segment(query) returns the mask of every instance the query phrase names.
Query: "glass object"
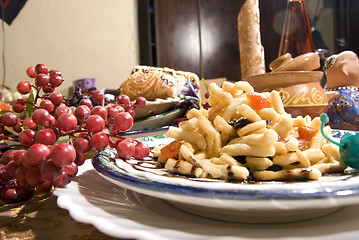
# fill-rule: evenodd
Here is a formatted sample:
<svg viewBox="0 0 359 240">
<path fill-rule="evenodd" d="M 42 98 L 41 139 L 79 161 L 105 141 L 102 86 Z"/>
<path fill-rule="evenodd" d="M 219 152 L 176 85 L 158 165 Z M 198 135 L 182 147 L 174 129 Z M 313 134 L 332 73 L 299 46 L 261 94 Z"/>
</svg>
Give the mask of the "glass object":
<svg viewBox="0 0 359 240">
<path fill-rule="evenodd" d="M 311 32 L 311 30 L 304 0 L 288 0 L 284 23 L 282 33 L 278 56 L 284 55 L 286 53 L 290 53 L 294 57 L 298 56 L 305 53 L 311 52 L 315 52 L 315 49 Z"/>
</svg>

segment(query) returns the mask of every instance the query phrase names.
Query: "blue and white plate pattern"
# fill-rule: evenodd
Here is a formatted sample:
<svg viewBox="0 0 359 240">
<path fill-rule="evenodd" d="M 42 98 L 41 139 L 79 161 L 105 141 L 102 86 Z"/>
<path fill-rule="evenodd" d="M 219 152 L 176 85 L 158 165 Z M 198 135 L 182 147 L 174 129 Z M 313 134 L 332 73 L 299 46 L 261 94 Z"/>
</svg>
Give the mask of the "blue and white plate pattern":
<svg viewBox="0 0 359 240">
<path fill-rule="evenodd" d="M 289 222 L 308 219 L 329 214 L 347 205 L 359 204 L 359 172 L 350 172 L 343 174 L 326 175 L 315 181 L 281 182 L 233 183 L 220 180 L 201 179 L 174 175 L 160 166 L 158 162 L 150 158 L 143 160 L 130 159 L 124 160 L 116 158 L 114 150 L 107 149 L 98 153 L 92 160 L 93 166 L 101 176 L 113 183 L 140 193 L 163 199 L 178 208 L 202 216 L 228 221 L 258 223 Z M 161 135 L 141 139 L 152 146 L 172 141 L 172 139 L 166 139 Z M 335 131 L 332 138 L 338 138 L 344 133 Z"/>
</svg>

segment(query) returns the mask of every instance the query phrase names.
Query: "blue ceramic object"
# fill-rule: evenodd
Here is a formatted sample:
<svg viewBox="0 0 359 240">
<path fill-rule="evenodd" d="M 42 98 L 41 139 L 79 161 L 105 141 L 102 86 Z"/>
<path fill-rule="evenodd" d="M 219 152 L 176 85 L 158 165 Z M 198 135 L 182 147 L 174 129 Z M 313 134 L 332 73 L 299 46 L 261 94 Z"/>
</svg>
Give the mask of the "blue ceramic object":
<svg viewBox="0 0 359 240">
<path fill-rule="evenodd" d="M 352 168 L 359 170 L 359 153 L 358 149 L 359 143 L 359 133 L 357 132 L 346 132 L 341 138 L 339 143 L 334 141 L 330 139 L 324 134 L 323 129 L 324 125 L 329 121 L 328 115 L 327 115 L 323 113 L 320 117 L 322 123 L 321 126 L 321 132 L 324 137 L 329 141 L 339 146 L 339 150 L 341 158 L 341 161 L 346 165 Z"/>
<path fill-rule="evenodd" d="M 328 125 L 335 129 L 344 129 L 358 131 L 359 129 L 359 93 L 357 87 L 340 87 L 333 89 L 327 89 L 327 91 L 337 91 L 339 94 L 334 100 L 329 103 L 328 115 L 329 119 Z"/>
</svg>

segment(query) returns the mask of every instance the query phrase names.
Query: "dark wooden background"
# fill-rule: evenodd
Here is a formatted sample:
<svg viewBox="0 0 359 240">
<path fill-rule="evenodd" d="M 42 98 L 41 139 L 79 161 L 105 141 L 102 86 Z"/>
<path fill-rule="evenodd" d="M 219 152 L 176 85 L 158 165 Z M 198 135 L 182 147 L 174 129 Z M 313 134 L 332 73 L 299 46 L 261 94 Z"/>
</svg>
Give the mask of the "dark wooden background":
<svg viewBox="0 0 359 240">
<path fill-rule="evenodd" d="M 213 78 L 225 77 L 229 80 L 240 80 L 241 73 L 240 68 L 237 23 L 238 14 L 245 0 L 138 0 L 139 12 L 140 58 L 140 63 L 146 65 L 175 68 L 174 69 L 193 72 L 206 79 Z M 260 0 L 261 35 L 262 43 L 265 50 L 265 58 L 267 69 L 270 62 L 277 57 L 284 14 L 279 14 L 285 10 L 287 0 Z M 358 17 L 359 1 L 350 1 L 350 12 L 345 13 L 353 24 L 348 25 L 344 34 L 348 38 L 346 44 L 341 50 L 350 49 L 357 52 L 358 37 L 352 33 L 354 29 L 359 34 L 359 25 L 354 24 Z M 336 10 L 334 14 L 340 14 Z M 340 2 L 345 0 L 335 0 Z"/>
</svg>

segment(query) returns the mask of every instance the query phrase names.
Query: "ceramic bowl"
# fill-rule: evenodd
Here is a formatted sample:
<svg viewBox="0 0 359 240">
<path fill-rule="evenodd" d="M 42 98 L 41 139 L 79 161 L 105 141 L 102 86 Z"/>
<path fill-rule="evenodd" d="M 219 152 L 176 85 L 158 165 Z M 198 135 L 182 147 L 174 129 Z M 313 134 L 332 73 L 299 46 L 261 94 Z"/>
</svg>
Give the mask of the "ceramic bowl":
<svg viewBox="0 0 359 240">
<path fill-rule="evenodd" d="M 319 55 L 313 52 L 303 54 L 294 58 L 288 58 L 292 56 L 287 54 L 286 54 L 280 57 L 272 62 L 269 67 L 271 68 L 273 72 L 284 71 L 312 71 L 318 69 L 320 66 L 320 60 Z"/>
<path fill-rule="evenodd" d="M 325 92 L 318 82 L 311 82 L 309 83 L 299 84 L 291 86 L 281 89 L 281 93 L 282 99 L 286 112 L 290 113 L 293 117 L 310 115 L 312 118 L 320 116 L 321 113 L 326 113 L 328 110 L 328 103 L 327 98 Z"/>
<path fill-rule="evenodd" d="M 320 82 L 323 76 L 323 72 L 319 71 L 279 71 L 252 76 L 249 80 L 255 91 L 260 92 L 270 91 L 274 90 L 281 91 L 282 100 L 286 111 L 292 115 L 292 117 L 309 115 L 313 118 L 318 116 L 322 113 L 328 111 L 328 101 L 326 97 L 324 89 L 321 87 Z"/>
<path fill-rule="evenodd" d="M 262 74 L 251 76 L 248 81 L 253 87 L 257 92 L 269 91 L 281 89 L 285 87 L 288 87 L 293 85 L 306 83 L 313 82 L 319 82 L 322 78 L 324 73 L 320 71 L 281 71 L 277 72 L 273 72 Z"/>
</svg>

